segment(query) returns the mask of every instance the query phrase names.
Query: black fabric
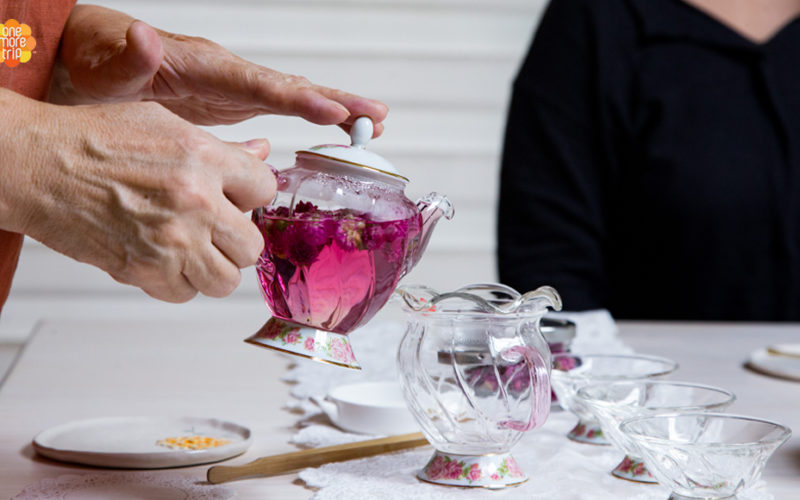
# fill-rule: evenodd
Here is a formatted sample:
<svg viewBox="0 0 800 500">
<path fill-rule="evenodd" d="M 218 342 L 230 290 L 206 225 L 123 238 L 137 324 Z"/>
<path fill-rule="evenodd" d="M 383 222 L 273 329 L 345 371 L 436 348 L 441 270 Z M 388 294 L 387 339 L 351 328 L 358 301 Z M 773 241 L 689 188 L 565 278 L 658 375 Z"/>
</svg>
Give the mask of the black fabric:
<svg viewBox="0 0 800 500">
<path fill-rule="evenodd" d="M 567 310 L 606 308 L 617 318 L 716 320 L 800 320 L 800 178 L 800 21 L 790 22 L 765 44 L 755 44 L 701 11 L 678 0 L 553 0 L 547 9 L 527 57 L 515 81 L 510 106 L 502 164 L 498 230 L 498 261 L 501 281 L 523 292 L 547 283 L 559 289 Z"/>
</svg>

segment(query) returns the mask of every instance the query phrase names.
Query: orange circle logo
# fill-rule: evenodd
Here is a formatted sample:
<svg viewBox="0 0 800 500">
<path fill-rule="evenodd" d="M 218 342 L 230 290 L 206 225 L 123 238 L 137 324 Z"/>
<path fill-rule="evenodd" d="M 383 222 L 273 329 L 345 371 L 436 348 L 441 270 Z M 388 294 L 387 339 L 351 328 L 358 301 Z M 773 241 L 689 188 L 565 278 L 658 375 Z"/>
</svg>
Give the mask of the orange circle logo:
<svg viewBox="0 0 800 500">
<path fill-rule="evenodd" d="M 36 39 L 32 36 L 30 26 L 26 24 L 20 24 L 16 19 L 10 19 L 0 25 L 0 63 L 4 63 L 7 67 L 14 67 L 21 63 L 28 62 L 31 58 L 32 52 L 36 45 Z"/>
</svg>

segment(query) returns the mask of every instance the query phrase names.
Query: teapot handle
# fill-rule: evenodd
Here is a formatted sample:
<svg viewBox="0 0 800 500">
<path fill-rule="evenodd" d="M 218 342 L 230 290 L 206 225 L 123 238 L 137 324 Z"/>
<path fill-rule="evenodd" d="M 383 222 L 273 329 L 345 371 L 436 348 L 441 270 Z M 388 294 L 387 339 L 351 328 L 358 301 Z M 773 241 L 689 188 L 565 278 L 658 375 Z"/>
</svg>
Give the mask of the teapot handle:
<svg viewBox="0 0 800 500">
<path fill-rule="evenodd" d="M 515 346 L 504 350 L 500 353 L 501 357 L 508 359 L 508 354 L 515 353 L 521 356 L 527 366 L 531 387 L 531 409 L 530 416 L 527 422 L 519 420 L 506 420 L 499 423 L 501 427 L 523 432 L 531 430 L 540 426 L 546 421 L 549 415 L 551 400 L 551 392 L 549 368 L 539 351 L 527 346 Z"/>
</svg>

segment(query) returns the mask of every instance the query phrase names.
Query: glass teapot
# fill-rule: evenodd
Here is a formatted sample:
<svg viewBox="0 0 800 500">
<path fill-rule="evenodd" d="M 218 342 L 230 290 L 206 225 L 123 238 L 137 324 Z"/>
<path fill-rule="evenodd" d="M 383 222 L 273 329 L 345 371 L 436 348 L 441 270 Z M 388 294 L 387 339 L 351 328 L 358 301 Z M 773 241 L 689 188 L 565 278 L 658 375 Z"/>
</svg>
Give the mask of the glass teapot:
<svg viewBox="0 0 800 500">
<path fill-rule="evenodd" d="M 407 328 L 398 350 L 398 366 L 406 402 L 428 440 L 437 450 L 418 475 L 420 479 L 441 484 L 497 488 L 521 482 L 526 479 L 509 450 L 521 437 L 523 432 L 541 426 L 548 417 L 551 402 L 550 381 L 551 355 L 540 329 L 540 320 L 549 308 L 561 309 L 561 299 L 553 288 L 545 286 L 524 294 L 501 284 L 476 284 L 443 294 L 424 286 L 401 286 L 396 291 L 407 314 Z"/>
<path fill-rule="evenodd" d="M 408 181 L 390 162 L 365 148 L 373 133 L 373 124 L 369 117 L 358 117 L 351 129 L 351 145 L 321 145 L 298 151 L 295 166 L 277 174 L 278 192 L 271 204 L 253 211 L 253 221 L 263 234 L 265 246 L 256 267 L 262 294 L 273 316 L 248 342 L 358 369 L 347 334 L 371 319 L 389 299 L 399 280 L 413 268 L 426 248 L 434 226 L 442 216 L 450 220 L 455 211 L 446 196 L 431 193 L 415 203 L 405 196 L 404 189 Z"/>
</svg>

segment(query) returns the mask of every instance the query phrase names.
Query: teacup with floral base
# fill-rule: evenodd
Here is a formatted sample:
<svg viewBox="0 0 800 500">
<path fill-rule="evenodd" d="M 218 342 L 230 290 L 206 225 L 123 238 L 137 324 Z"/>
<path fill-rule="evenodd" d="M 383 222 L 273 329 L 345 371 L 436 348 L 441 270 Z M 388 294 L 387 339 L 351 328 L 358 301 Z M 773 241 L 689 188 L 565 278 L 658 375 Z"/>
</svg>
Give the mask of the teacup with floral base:
<svg viewBox="0 0 800 500">
<path fill-rule="evenodd" d="M 646 483 L 653 483 L 657 482 L 636 451 L 635 444 L 619 430 L 619 425 L 624 419 L 661 413 L 699 411 L 722 412 L 736 400 L 734 393 L 721 388 L 696 383 L 650 380 L 591 384 L 577 391 L 576 397 L 595 417 L 600 424 L 605 435 L 614 446 L 626 453 L 625 458 L 612 471 L 612 475 L 624 479 Z"/>
<path fill-rule="evenodd" d="M 634 418 L 623 421 L 619 428 L 635 445 L 644 458 L 648 468 L 661 484 L 671 488 L 672 494 L 668 500 L 696 500 L 730 499 L 757 482 L 768 459 L 791 436 L 791 430 L 787 427 L 777 423 L 753 417 L 719 413 L 693 412 L 654 415 Z"/>
<path fill-rule="evenodd" d="M 609 445 L 601 427 L 592 414 L 575 396 L 579 389 L 592 383 L 634 380 L 641 380 L 668 375 L 678 369 L 678 364 L 666 358 L 648 355 L 628 354 L 554 354 L 551 382 L 562 407 L 576 415 L 579 419 L 578 423 L 567 435 L 572 441 L 598 445 Z"/>
</svg>

